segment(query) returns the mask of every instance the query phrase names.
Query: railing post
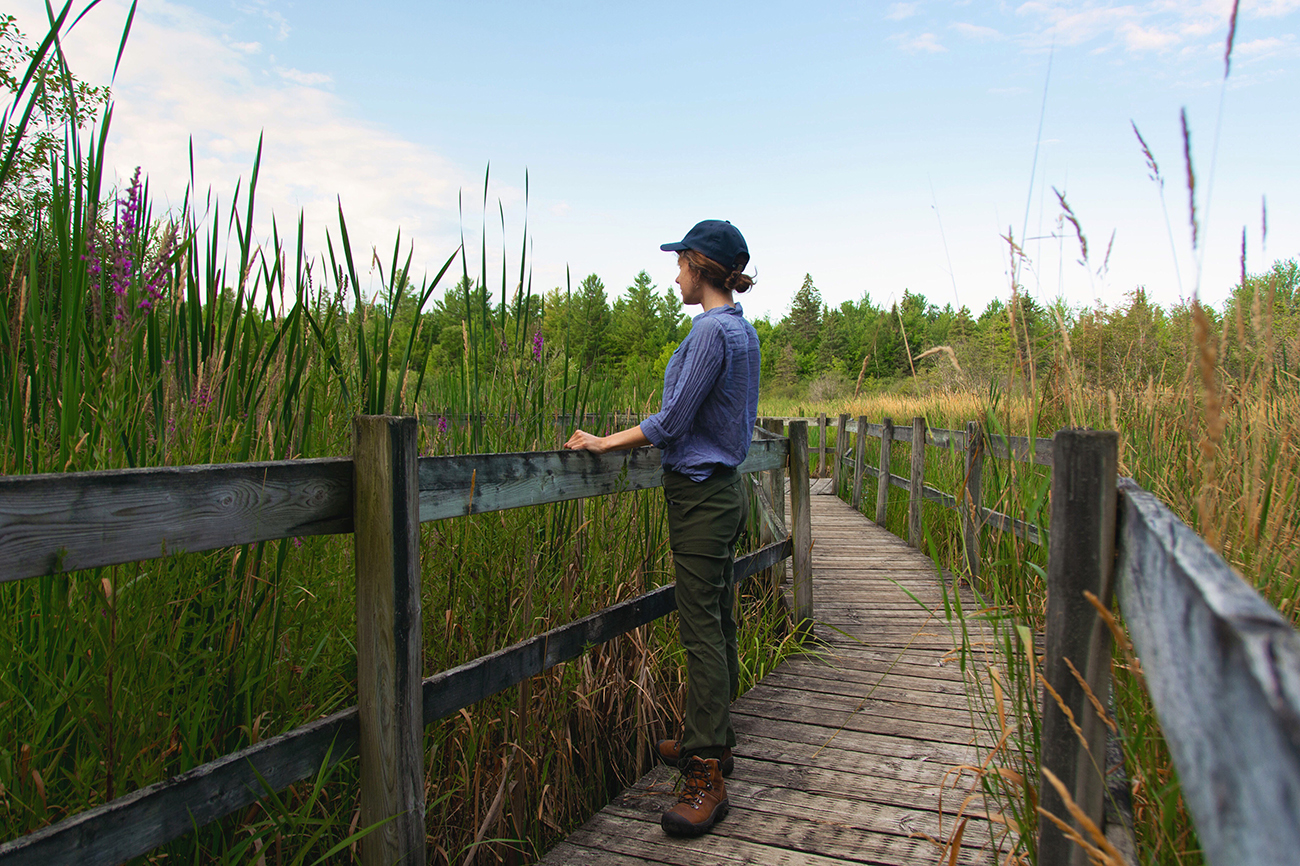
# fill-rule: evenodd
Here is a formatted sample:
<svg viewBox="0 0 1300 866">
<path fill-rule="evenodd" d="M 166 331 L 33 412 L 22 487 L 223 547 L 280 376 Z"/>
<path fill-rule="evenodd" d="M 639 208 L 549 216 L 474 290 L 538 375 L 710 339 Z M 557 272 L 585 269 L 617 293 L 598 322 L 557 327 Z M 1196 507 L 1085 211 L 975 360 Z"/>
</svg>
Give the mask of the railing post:
<svg viewBox="0 0 1300 866">
<path fill-rule="evenodd" d="M 848 437 L 847 424 L 849 416 L 842 412 L 837 418 L 837 430 L 835 443 L 834 460 L 832 471 L 834 495 L 838 497 L 841 493 L 841 480 L 844 476 L 843 474 L 842 461 L 848 450 Z"/>
<path fill-rule="evenodd" d="M 860 511 L 861 507 L 863 488 L 863 481 L 865 470 L 865 444 L 867 437 L 867 429 L 868 423 L 865 416 L 858 416 L 856 439 L 854 451 L 854 460 L 855 464 L 853 482 L 853 488 L 851 503 L 855 511 Z"/>
<path fill-rule="evenodd" d="M 779 467 L 771 471 L 771 497 L 773 506 L 776 511 L 780 525 L 786 526 L 785 493 L 785 467 Z M 785 437 L 785 421 L 773 418 L 768 420 L 768 429 L 779 436 Z"/>
<path fill-rule="evenodd" d="M 891 418 L 885 417 L 882 422 L 882 432 L 880 444 L 879 470 L 877 489 L 875 522 L 882 527 L 886 525 L 888 494 L 891 481 L 891 457 L 893 434 L 893 422 Z"/>
<path fill-rule="evenodd" d="M 388 821 L 361 840 L 361 861 L 368 866 L 399 863 L 405 866 L 423 866 L 425 859 L 421 596 L 419 548 L 419 504 L 416 418 L 385 416 L 361 416 L 354 419 L 354 512 L 357 619 L 357 677 L 360 737 L 360 825 Z"/>
<path fill-rule="evenodd" d="M 811 558 L 811 548 L 810 493 L 809 488 L 807 422 L 802 419 L 790 422 L 789 430 L 790 452 L 789 458 L 791 493 L 791 527 L 793 539 L 793 577 L 795 606 L 794 617 L 796 629 L 803 634 L 810 635 L 812 631 L 813 613 Z"/>
<path fill-rule="evenodd" d="M 1045 680 L 1060 697 L 1060 702 L 1046 689 L 1043 697 L 1040 802 L 1042 808 L 1080 830 L 1046 775 L 1053 772 L 1085 815 L 1101 827 L 1104 806 L 1107 727 L 1086 692 L 1104 706 L 1109 694 L 1111 636 L 1108 628 L 1082 593 L 1089 590 L 1107 607 L 1112 598 L 1117 503 L 1116 492 L 1118 434 L 1110 431 L 1059 430 L 1054 437 L 1049 550 Z M 1055 824 L 1040 815 L 1038 862 L 1079 866 L 1088 862 L 1085 850 L 1069 840 Z M 1082 685 L 1066 661 L 1071 662 L 1086 685 Z M 1083 735 L 1077 735 L 1062 703 Z"/>
<path fill-rule="evenodd" d="M 921 548 L 923 534 L 922 525 L 922 507 L 923 499 L 922 488 L 924 484 L 924 458 L 926 443 L 926 423 L 923 417 L 917 416 L 912 421 L 912 439 L 909 488 L 908 529 L 908 542 L 914 547 Z"/>
<path fill-rule="evenodd" d="M 819 438 L 818 457 L 818 467 L 816 475 L 818 478 L 825 477 L 826 471 L 826 442 L 828 430 L 828 421 L 825 412 L 819 414 L 818 419 Z"/>
<path fill-rule="evenodd" d="M 965 505 L 962 510 L 965 557 L 968 574 L 973 578 L 979 575 L 981 549 L 980 538 L 980 529 L 983 523 L 982 506 L 982 465 L 983 461 L 982 430 L 978 423 L 971 421 L 966 426 L 967 439 L 966 462 Z"/>
</svg>

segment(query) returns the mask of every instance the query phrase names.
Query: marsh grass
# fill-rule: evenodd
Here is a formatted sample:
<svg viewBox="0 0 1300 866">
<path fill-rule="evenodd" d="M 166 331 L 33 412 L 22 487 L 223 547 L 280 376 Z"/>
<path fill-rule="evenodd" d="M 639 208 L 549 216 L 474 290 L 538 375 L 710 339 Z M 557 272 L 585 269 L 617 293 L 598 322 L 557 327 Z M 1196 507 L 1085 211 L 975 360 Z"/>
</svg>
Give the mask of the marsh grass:
<svg viewBox="0 0 1300 866">
<path fill-rule="evenodd" d="M 302 218 L 287 238 L 273 217 L 266 238 L 254 233 L 260 156 L 228 201 L 190 189 L 178 213 L 157 214 L 140 174 L 121 190 L 106 189 L 102 158 L 112 107 L 89 136 L 68 128 L 65 158 L 53 168 L 51 204 L 19 247 L 3 250 L 3 324 L 0 328 L 0 472 L 16 474 L 347 455 L 354 414 L 380 412 L 420 414 L 422 455 L 553 449 L 568 434 L 554 419 L 585 413 L 607 418 L 644 399 L 594 380 L 563 347 L 542 346 L 527 260 L 490 292 L 486 265 L 471 279 L 463 243 L 432 277 L 414 278 L 400 238 L 370 272 L 357 259 L 342 209 L 322 257 L 308 254 Z M 170 552 L 155 560 L 0 584 L 0 641 L 10 648 L 0 678 L 0 838 L 14 838 L 356 702 L 355 609 L 351 536 L 293 539 L 197 554 Z M 651 741 L 676 731 L 684 696 L 684 662 L 672 617 L 628 634 L 426 730 L 429 846 L 433 863 L 529 862 L 646 768 Z M 671 581 L 662 493 L 643 491 L 426 524 L 421 530 L 427 674 L 443 670 Z M 358 833 L 356 761 L 351 759 L 143 857 L 142 861 L 306 863 L 352 857 Z M 754 589 L 744 594 L 742 636 L 746 687 L 791 649 L 778 601 Z M 457 366 L 433 368 L 419 338 L 426 304 L 460 266 L 465 353 Z M 479 419 L 468 425 L 439 425 L 433 408 Z"/>
<path fill-rule="evenodd" d="M 1047 437 L 1060 427 L 1077 426 L 1117 430 L 1120 435 L 1120 471 L 1160 497 L 1178 516 L 1208 539 L 1253 587 L 1294 623 L 1300 621 L 1300 509 L 1300 382 L 1284 363 L 1287 349 L 1279 333 L 1276 269 L 1222 317 L 1202 316 L 1203 334 L 1188 333 L 1185 367 L 1100 388 L 1086 384 L 1063 329 L 1053 350 L 1060 371 L 1032 390 L 1024 380 L 987 393 L 871 396 L 840 404 L 795 407 L 810 412 L 865 414 L 874 421 L 891 414 L 897 424 L 923 414 L 932 426 L 960 430 L 967 420 L 981 420 L 988 432 Z M 956 609 L 967 637 L 969 670 L 981 685 L 971 693 L 976 710 L 1000 747 L 978 778 L 1012 832 L 1015 855 L 1033 863 L 1033 830 L 1037 822 L 1038 680 L 1045 609 L 1046 549 L 986 528 L 981 578 L 970 582 L 979 599 L 975 609 Z M 1144 685 L 1141 669 L 1118 617 L 1113 669 L 1114 709 L 1124 746 L 1142 862 L 1189 864 L 1202 862 L 1194 830 L 1180 796 L 1179 782 Z M 984 505 L 1046 528 L 1049 523 L 1050 472 L 1040 467 L 985 457 Z M 925 503 L 926 547 L 938 566 L 962 574 L 962 530 L 956 513 Z M 927 450 L 926 483 L 954 494 L 964 483 L 964 460 L 934 448 Z M 966 621 L 977 621 L 993 630 L 997 651 L 991 665 L 982 648 L 970 644 Z M 890 489 L 888 527 L 901 536 L 906 530 L 906 491 Z M 892 472 L 907 475 L 910 445 L 895 442 Z M 876 461 L 876 440 L 868 440 L 867 460 Z"/>
</svg>

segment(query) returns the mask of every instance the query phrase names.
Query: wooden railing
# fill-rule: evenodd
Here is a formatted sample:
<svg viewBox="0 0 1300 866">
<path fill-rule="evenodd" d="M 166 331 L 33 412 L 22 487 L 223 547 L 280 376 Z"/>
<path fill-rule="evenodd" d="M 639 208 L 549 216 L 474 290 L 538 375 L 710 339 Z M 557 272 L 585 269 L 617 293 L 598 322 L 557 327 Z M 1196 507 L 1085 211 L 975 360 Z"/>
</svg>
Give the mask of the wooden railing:
<svg viewBox="0 0 1300 866">
<path fill-rule="evenodd" d="M 987 435 L 973 422 L 963 431 L 926 429 L 920 417 L 908 428 L 839 416 L 832 460 L 837 493 L 844 469 L 853 472 L 847 498 L 860 508 L 864 474 L 878 478 L 876 520 L 883 525 L 888 484 L 909 490 L 908 540 L 919 546 L 924 499 L 962 512 L 966 568 L 978 574 L 981 528 L 992 525 L 1048 548 L 1048 600 L 1043 677 L 1059 697 L 1042 694 L 1041 766 L 1058 778 L 1071 798 L 1125 858 L 1132 856 L 1131 832 L 1113 820 L 1115 800 L 1129 798 L 1108 757 L 1108 725 L 1094 707 L 1110 695 L 1112 632 L 1098 611 L 1118 600 L 1206 859 L 1214 865 L 1295 863 L 1300 846 L 1300 637 L 1291 623 L 1269 604 L 1201 538 L 1158 499 L 1118 473 L 1118 435 L 1112 432 L 1059 430 L 1051 440 Z M 1050 530 L 981 506 L 982 461 L 989 456 L 1052 467 Z M 891 442 L 917 442 L 923 429 L 925 444 L 964 453 L 964 482 L 952 494 L 924 485 L 924 448 L 912 447 L 909 479 L 888 473 Z M 1041 864 L 1087 864 L 1089 855 L 1049 818 L 1040 817 L 1038 859 Z M 1039 782 L 1040 805 L 1092 842 L 1045 776 Z M 878 466 L 866 465 L 865 439 L 880 439 Z M 830 441 L 822 425 L 821 448 Z"/>
<path fill-rule="evenodd" d="M 361 826 L 381 825 L 360 843 L 365 864 L 421 864 L 425 860 L 423 727 L 675 610 L 674 585 L 668 585 L 428 678 L 422 677 L 419 523 L 452 517 L 661 486 L 660 453 L 652 448 L 606 455 L 564 451 L 419 458 L 416 418 L 369 416 L 355 419 L 353 458 L 113 471 L 0 478 L 0 582 L 283 538 L 354 532 L 358 630 L 358 704 L 0 845 L 0 864 L 117 864 L 219 819 L 351 755 L 360 754 Z M 791 424 L 788 438 L 759 434 L 739 471 L 762 476 L 761 489 L 780 491 L 789 455 L 794 533 L 777 539 L 769 532 L 761 549 L 735 560 L 737 581 L 792 557 L 796 625 L 806 630 L 812 621 L 806 424 Z"/>
</svg>

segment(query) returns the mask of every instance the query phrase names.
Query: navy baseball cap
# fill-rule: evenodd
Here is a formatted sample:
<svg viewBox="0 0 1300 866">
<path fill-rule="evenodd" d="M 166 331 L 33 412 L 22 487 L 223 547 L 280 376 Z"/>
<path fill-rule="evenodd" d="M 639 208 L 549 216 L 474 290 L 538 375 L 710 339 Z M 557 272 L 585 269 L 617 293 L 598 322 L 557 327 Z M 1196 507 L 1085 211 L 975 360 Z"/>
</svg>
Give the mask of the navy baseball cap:
<svg viewBox="0 0 1300 866">
<path fill-rule="evenodd" d="M 695 250 L 723 266 L 732 270 L 741 270 L 746 266 L 750 258 L 745 240 L 739 231 L 729 221 L 717 220 L 707 220 L 696 223 L 680 242 L 662 244 L 660 250 L 677 252 L 688 250 Z"/>
</svg>

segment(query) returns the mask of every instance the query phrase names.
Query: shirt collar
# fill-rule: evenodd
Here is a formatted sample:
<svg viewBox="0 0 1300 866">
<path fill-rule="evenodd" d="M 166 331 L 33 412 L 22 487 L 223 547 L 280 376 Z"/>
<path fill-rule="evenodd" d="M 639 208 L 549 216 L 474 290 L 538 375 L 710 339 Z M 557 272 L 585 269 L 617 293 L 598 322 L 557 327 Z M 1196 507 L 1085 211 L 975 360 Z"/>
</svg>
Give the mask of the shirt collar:
<svg viewBox="0 0 1300 866">
<path fill-rule="evenodd" d="M 714 315 L 723 315 L 727 314 L 734 315 L 743 316 L 743 309 L 741 303 L 737 302 L 732 305 L 723 305 L 701 313 L 693 317 L 693 321 L 697 321 L 704 317 Z"/>
</svg>

